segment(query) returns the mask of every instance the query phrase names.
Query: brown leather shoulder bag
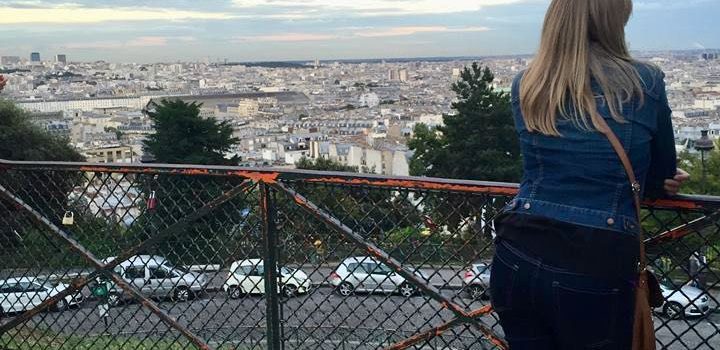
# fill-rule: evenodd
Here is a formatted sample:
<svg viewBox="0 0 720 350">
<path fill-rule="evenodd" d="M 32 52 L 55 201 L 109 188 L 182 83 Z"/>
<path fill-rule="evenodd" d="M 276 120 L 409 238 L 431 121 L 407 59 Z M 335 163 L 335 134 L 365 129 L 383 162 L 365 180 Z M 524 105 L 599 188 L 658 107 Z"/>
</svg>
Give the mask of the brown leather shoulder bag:
<svg viewBox="0 0 720 350">
<path fill-rule="evenodd" d="M 639 228 L 638 236 L 640 251 L 639 272 L 636 290 L 634 317 L 633 342 L 632 350 L 656 350 L 656 341 L 651 308 L 662 306 L 664 299 L 657 278 L 648 270 L 644 239 L 644 232 L 641 222 L 641 202 L 640 197 L 641 187 L 636 177 L 630 160 L 620 141 L 603 118 L 593 118 L 601 133 L 605 135 L 620 159 L 626 172 L 631 185 Z"/>
</svg>

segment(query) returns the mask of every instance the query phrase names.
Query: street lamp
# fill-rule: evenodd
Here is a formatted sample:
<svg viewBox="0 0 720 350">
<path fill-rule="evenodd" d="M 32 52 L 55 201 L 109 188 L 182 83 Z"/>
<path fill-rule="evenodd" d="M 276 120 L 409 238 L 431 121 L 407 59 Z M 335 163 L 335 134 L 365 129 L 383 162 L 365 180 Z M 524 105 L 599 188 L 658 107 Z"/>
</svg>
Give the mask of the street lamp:
<svg viewBox="0 0 720 350">
<path fill-rule="evenodd" d="M 702 188 L 703 194 L 707 194 L 706 168 L 705 159 L 705 153 L 713 151 L 715 147 L 714 143 L 708 136 L 709 130 L 701 130 L 701 138 L 695 142 L 694 148 L 701 153 L 702 173 Z M 703 277 L 698 281 L 700 285 L 699 287 L 705 290 L 705 280 L 704 275 L 706 270 L 703 269 L 699 275 Z M 708 249 L 708 245 L 705 245 L 703 250 L 707 253 Z M 702 257 L 706 256 L 704 253 Z"/>
<path fill-rule="evenodd" d="M 701 130 L 701 138 L 695 142 L 695 149 L 701 153 L 702 171 L 702 183 L 703 193 L 706 193 L 706 175 L 705 152 L 711 152 L 715 147 L 714 143 L 708 136 L 709 130 Z"/>
</svg>

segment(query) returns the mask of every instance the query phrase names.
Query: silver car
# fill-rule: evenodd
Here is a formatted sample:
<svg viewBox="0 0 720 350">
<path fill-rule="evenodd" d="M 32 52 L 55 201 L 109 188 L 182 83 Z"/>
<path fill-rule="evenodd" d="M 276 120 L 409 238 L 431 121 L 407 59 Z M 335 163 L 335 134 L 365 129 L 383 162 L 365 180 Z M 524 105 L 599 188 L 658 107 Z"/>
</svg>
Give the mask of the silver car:
<svg viewBox="0 0 720 350">
<path fill-rule="evenodd" d="M 21 278 L 12 278 L 4 280 L 0 280 L 0 315 L 4 313 L 11 313 L 29 310 L 39 305 L 44 301 L 56 295 L 68 287 L 66 284 L 53 284 L 47 281 L 32 277 L 25 277 Z M 82 293 L 78 292 L 74 294 L 66 296 L 53 306 L 54 311 L 62 311 L 72 306 L 78 305 L 83 301 L 83 297 Z"/>
<path fill-rule="evenodd" d="M 185 271 L 184 269 L 173 266 L 168 260 L 161 256 L 137 255 L 130 258 L 116 266 L 114 271 L 120 275 L 126 282 L 140 291 L 146 296 L 151 297 L 164 298 L 169 297 L 176 301 L 187 301 L 206 288 L 208 281 L 206 274 Z M 108 304 L 113 307 L 119 304 L 128 296 L 112 282 L 108 289 Z M 112 257 L 103 262 L 108 263 L 116 258 Z"/>
<path fill-rule="evenodd" d="M 330 283 L 335 286 L 338 293 L 343 296 L 347 296 L 352 295 L 355 291 L 368 292 L 373 292 L 398 293 L 406 297 L 410 297 L 417 293 L 417 287 L 410 283 L 406 282 L 405 279 L 383 263 L 371 257 L 362 256 L 360 257 L 353 257 L 345 259 L 330 276 Z M 428 282 L 429 279 L 426 275 L 418 271 L 415 274 Z"/>
<path fill-rule="evenodd" d="M 697 288 L 689 286 L 683 286 L 679 289 L 675 288 L 671 283 L 661 283 L 661 289 L 665 302 L 662 309 L 666 316 L 672 319 L 677 319 L 688 316 L 704 316 L 710 312 L 709 299 L 710 299 L 708 294 Z"/>
<path fill-rule="evenodd" d="M 490 264 L 482 262 L 475 262 L 465 272 L 463 277 L 464 289 L 471 299 L 478 300 L 489 297 L 490 275 Z"/>
</svg>

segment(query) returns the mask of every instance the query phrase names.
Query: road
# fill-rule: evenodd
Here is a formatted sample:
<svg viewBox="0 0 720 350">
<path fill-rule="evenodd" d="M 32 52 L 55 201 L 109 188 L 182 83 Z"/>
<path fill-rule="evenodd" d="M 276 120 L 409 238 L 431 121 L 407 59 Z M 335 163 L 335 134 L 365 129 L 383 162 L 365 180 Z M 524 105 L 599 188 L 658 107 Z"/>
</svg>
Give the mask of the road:
<svg viewBox="0 0 720 350">
<path fill-rule="evenodd" d="M 306 295 L 283 300 L 281 314 L 286 349 L 359 349 L 375 349 L 392 341 L 398 341 L 417 332 L 450 320 L 453 314 L 436 302 L 422 295 L 406 298 L 397 295 L 377 294 L 359 294 L 348 297 L 339 296 L 330 288 L 318 287 Z M 248 296 L 235 300 L 227 298 L 223 292 L 209 292 L 192 301 L 177 303 L 169 301 L 158 301 L 159 307 L 176 320 L 209 342 L 214 347 L 260 348 L 265 343 L 265 299 L 261 296 Z M 163 338 L 179 336 L 146 309 L 135 303 L 131 303 L 110 309 L 106 319 L 99 316 L 97 300 L 87 300 L 80 308 L 59 312 L 42 313 L 29 321 L 41 329 L 47 329 L 56 334 L 87 338 L 110 336 L 145 338 Z M 658 325 L 666 322 L 658 334 L 659 341 L 672 349 L 720 349 L 720 314 L 714 314 L 705 318 L 685 320 L 668 320 L 662 317 L 655 318 Z M 431 341 L 425 349 L 484 349 L 476 329 L 458 325 L 455 332 Z M 447 288 L 441 293 L 467 309 L 482 307 L 487 301 L 474 302 Z M 481 321 L 502 334 L 493 315 L 484 316 Z M 671 343 L 678 335 L 680 340 Z"/>
</svg>

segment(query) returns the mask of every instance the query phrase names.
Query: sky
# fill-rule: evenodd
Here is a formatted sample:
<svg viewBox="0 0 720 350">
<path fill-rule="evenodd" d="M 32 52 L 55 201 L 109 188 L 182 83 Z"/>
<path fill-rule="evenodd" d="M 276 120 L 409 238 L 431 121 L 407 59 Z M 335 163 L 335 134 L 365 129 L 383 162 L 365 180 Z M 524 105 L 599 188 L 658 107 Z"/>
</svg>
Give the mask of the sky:
<svg viewBox="0 0 720 350">
<path fill-rule="evenodd" d="M 531 54 L 536 50 L 543 18 L 550 0 L 163 0 L 75 0 L 57 1 L 35 0 L 0 0 L 0 54 L 27 57 L 34 51 L 40 52 L 43 59 L 49 59 L 56 54 L 66 54 L 71 61 L 105 60 L 115 62 L 164 62 L 206 60 L 244 61 L 419 57 Z M 720 28 L 716 23 L 720 12 L 720 0 L 635 0 L 635 12 L 628 28 L 628 40 L 633 50 L 666 50 L 708 48 L 720 48 Z"/>
</svg>

